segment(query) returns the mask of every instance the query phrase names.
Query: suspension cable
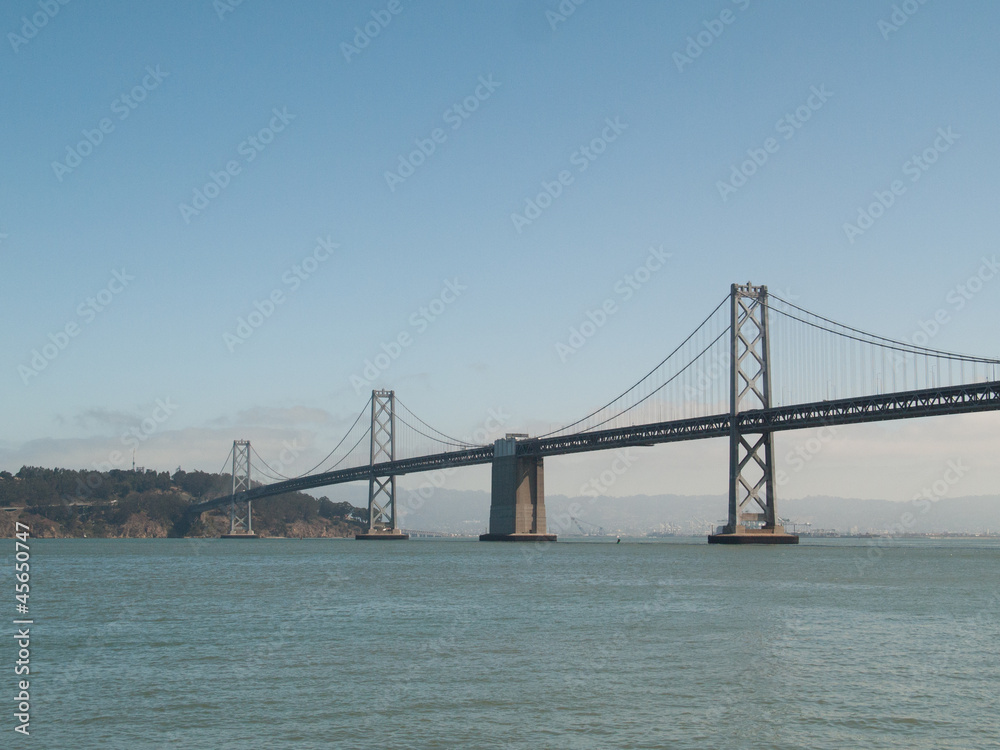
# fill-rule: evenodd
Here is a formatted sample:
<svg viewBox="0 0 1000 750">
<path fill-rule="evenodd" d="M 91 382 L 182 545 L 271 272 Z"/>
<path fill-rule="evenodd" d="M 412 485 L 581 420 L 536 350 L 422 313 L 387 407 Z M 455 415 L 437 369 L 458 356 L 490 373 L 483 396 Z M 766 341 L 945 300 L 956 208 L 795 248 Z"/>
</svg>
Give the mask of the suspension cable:
<svg viewBox="0 0 1000 750">
<path fill-rule="evenodd" d="M 299 478 L 310 474 L 329 459 L 345 441 L 358 422 L 368 409 L 371 403 L 371 395 L 355 421 L 335 447 L 317 464 L 302 474 L 294 478 Z M 348 456 L 351 451 L 348 451 Z"/>
<path fill-rule="evenodd" d="M 257 458 L 272 474 L 269 478 L 275 479 L 279 481 L 293 479 L 289 477 L 282 474 L 269 465 L 251 444 L 251 451 Z M 266 473 L 262 471 L 260 466 L 258 464 L 257 468 L 259 472 L 266 475 Z"/>
<path fill-rule="evenodd" d="M 460 448 L 479 447 L 484 447 L 473 444 L 461 442 L 456 443 L 452 442 L 448 442 L 427 434 L 423 432 L 407 422 L 398 414 L 394 417 L 415 432 L 435 442 L 446 445 L 453 445 Z"/>
<path fill-rule="evenodd" d="M 985 364 L 1000 363 L 1000 360 L 971 356 L 931 349 L 892 340 L 877 336 L 828 320 L 817 315 L 816 317 L 849 330 L 887 342 L 879 345 L 887 348 L 911 354 L 925 356 L 936 356 L 942 358 L 951 358 L 956 360 L 983 363 Z M 871 341 L 839 331 L 833 330 L 817 323 L 800 318 L 773 306 L 771 310 L 791 319 L 820 330 L 862 343 L 872 344 Z"/>
<path fill-rule="evenodd" d="M 454 438 L 438 430 L 427 423 L 406 406 L 397 396 L 395 401 L 412 416 L 423 425 L 432 431 L 446 438 L 454 444 L 458 445 L 462 445 L 470 447 L 482 447 L 481 445 L 468 442 L 460 439 Z"/>
<path fill-rule="evenodd" d="M 694 358 L 680 370 L 662 384 L 634 404 L 615 415 L 585 429 L 581 432 L 587 432 L 603 425 L 621 416 L 644 402 L 668 385 L 691 367 L 724 336 L 730 331 L 728 326 Z"/>
<path fill-rule="evenodd" d="M 358 440 L 339 461 L 331 466 L 327 473 L 333 470 L 347 459 L 358 445 L 367 437 L 371 434 L 371 426 L 361 436 Z"/>
<path fill-rule="evenodd" d="M 223 474 L 232 456 L 234 448 L 232 446 L 225 460 L 222 468 L 219 473 L 221 475 Z"/>
<path fill-rule="evenodd" d="M 269 473 L 262 468 L 259 463 L 251 463 L 251 467 L 257 471 L 258 475 L 262 476 L 265 478 L 279 482 L 290 478 L 279 474 L 269 466 L 264 461 L 255 451 L 253 451 L 260 463 L 263 463 L 265 467 L 274 473 Z"/>
<path fill-rule="evenodd" d="M 977 357 L 940 350 L 936 350 L 907 342 L 891 339 L 867 332 L 838 322 L 814 313 L 786 300 L 775 294 L 770 294 L 768 295 L 795 309 L 831 324 L 851 331 L 855 333 L 901 347 L 906 347 L 900 351 L 907 351 L 907 348 L 914 350 L 922 350 L 919 352 L 915 351 L 911 353 L 920 353 L 936 355 L 941 355 L 959 360 L 973 361 L 985 363 L 1000 363 L 997 359 Z M 847 334 L 825 328 L 801 319 L 777 308 L 770 308 L 788 317 L 838 335 L 847 336 Z M 862 341 L 856 338 L 853 340 Z"/>
<path fill-rule="evenodd" d="M 625 391 L 611 401 L 582 418 L 574 422 L 552 431 L 538 436 L 538 438 L 544 438 L 569 429 L 583 422 L 604 410 L 631 392 L 646 380 L 681 349 L 718 311 L 731 297 L 727 295 L 691 334 L 646 375 Z"/>
<path fill-rule="evenodd" d="M 317 464 L 303 473 L 293 477 L 289 477 L 282 474 L 268 464 L 251 444 L 251 449 L 264 466 L 274 474 L 268 478 L 279 480 L 289 480 L 301 478 L 309 475 L 329 459 L 340 447 L 344 443 L 367 410 L 371 401 L 371 396 L 369 398 L 352 425 L 333 449 Z"/>
</svg>

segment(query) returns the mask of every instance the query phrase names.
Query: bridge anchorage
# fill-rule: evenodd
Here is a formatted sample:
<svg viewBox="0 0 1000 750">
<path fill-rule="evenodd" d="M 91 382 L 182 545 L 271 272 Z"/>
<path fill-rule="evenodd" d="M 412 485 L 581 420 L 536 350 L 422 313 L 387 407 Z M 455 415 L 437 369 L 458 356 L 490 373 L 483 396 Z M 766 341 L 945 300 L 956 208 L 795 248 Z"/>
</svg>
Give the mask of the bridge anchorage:
<svg viewBox="0 0 1000 750">
<path fill-rule="evenodd" d="M 373 390 L 371 401 L 370 458 L 371 473 L 369 477 L 368 530 L 355 535 L 356 540 L 405 540 L 410 537 L 397 527 L 396 501 L 396 475 L 376 471 L 376 464 L 391 463 L 396 460 L 395 443 L 396 428 L 395 393 L 390 390 Z"/>
<path fill-rule="evenodd" d="M 250 441 L 244 440 L 234 440 L 232 455 L 232 492 L 230 504 L 230 532 L 221 536 L 227 539 L 253 539 L 260 538 L 252 531 L 252 511 L 251 506 L 252 500 L 237 493 L 243 493 L 251 489 Z"/>
<path fill-rule="evenodd" d="M 730 422 L 729 429 L 730 457 L 728 511 L 727 524 L 708 537 L 708 543 L 737 544 L 796 544 L 800 538 L 796 535 L 787 533 L 777 522 L 774 471 L 773 432 L 767 429 L 740 428 L 739 413 L 751 409 L 771 409 L 770 336 L 768 322 L 768 295 L 766 286 L 748 285 L 732 284 L 730 298 L 731 314 L 730 337 Z"/>
</svg>

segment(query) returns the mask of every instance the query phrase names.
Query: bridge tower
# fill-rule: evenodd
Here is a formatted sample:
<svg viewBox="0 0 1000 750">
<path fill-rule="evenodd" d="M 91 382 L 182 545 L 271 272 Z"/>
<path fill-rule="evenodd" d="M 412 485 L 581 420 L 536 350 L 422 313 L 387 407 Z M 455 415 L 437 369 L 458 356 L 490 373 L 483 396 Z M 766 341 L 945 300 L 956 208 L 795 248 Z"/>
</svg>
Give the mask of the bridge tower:
<svg viewBox="0 0 1000 750">
<path fill-rule="evenodd" d="M 369 520 L 368 531 L 356 534 L 354 538 L 367 540 L 380 539 L 408 539 L 408 535 L 401 532 L 397 525 L 396 502 L 396 479 L 395 475 L 376 472 L 376 464 L 395 461 L 395 395 L 393 390 L 373 390 L 371 402 L 370 457 L 371 472 L 369 476 Z"/>
<path fill-rule="evenodd" d="M 771 374 L 767 286 L 733 284 L 731 288 L 731 315 L 730 358 L 731 362 L 729 506 L 727 525 L 708 538 L 709 543 L 762 544 L 798 543 L 798 536 L 786 533 L 777 522 L 774 465 L 773 435 L 769 429 L 753 433 L 741 432 L 738 419 L 740 412 L 752 409 L 767 409 L 771 407 Z"/>
<path fill-rule="evenodd" d="M 492 483 L 489 532 L 480 536 L 480 541 L 556 541 L 556 535 L 547 533 L 544 499 L 544 476 L 543 457 L 535 455 L 517 455 L 517 436 L 509 435 L 495 441 L 492 465 Z"/>
<path fill-rule="evenodd" d="M 251 500 L 237 501 L 236 494 L 251 490 L 250 467 L 250 440 L 234 440 L 233 448 L 232 481 L 232 492 L 230 506 L 230 529 L 229 534 L 223 534 L 222 538 L 232 539 L 237 538 L 259 538 L 252 530 L 252 513 Z"/>
</svg>

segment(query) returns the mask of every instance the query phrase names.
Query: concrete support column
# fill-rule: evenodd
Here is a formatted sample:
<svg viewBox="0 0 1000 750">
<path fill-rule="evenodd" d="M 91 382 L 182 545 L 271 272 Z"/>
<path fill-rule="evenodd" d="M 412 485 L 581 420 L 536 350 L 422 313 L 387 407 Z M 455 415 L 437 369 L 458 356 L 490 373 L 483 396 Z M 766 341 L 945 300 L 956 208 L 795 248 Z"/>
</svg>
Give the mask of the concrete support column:
<svg viewBox="0 0 1000 750">
<path fill-rule="evenodd" d="M 480 541 L 555 541 L 556 535 L 547 533 L 544 499 L 544 476 L 543 459 L 538 456 L 516 456 L 516 438 L 504 438 L 495 442 L 492 466 L 492 488 L 489 533 L 480 536 Z"/>
</svg>

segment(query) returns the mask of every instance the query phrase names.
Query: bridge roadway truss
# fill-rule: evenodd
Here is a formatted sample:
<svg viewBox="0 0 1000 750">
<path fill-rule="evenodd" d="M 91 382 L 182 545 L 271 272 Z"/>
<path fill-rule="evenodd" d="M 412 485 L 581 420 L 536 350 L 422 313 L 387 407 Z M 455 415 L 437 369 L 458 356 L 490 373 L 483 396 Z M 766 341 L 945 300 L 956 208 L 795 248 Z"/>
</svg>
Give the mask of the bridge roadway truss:
<svg viewBox="0 0 1000 750">
<path fill-rule="evenodd" d="M 742 433 L 791 430 L 891 420 L 1000 410 L 1000 380 L 969 385 L 941 387 L 854 398 L 830 400 L 791 406 L 742 411 L 736 415 L 738 431 Z M 540 457 L 729 436 L 732 418 L 729 413 L 712 416 L 672 421 L 553 437 L 517 440 L 517 455 Z M 188 512 L 199 513 L 216 508 L 296 491 L 356 481 L 371 481 L 372 476 L 384 477 L 493 462 L 494 445 L 480 447 L 354 467 L 275 483 L 192 505 Z"/>
</svg>

